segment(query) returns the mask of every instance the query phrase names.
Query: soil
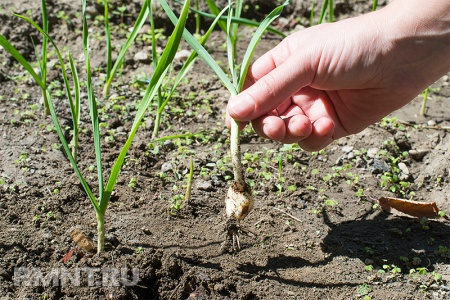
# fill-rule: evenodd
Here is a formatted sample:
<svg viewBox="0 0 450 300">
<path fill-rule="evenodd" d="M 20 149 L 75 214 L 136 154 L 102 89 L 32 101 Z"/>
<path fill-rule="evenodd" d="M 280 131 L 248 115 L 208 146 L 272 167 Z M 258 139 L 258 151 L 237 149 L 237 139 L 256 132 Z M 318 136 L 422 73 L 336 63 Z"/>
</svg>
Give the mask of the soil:
<svg viewBox="0 0 450 300">
<path fill-rule="evenodd" d="M 225 232 L 224 198 L 232 176 L 228 151 L 228 133 L 223 122 L 228 93 L 202 61 L 198 61 L 165 111 L 159 137 L 183 133 L 195 133 L 195 137 L 152 142 L 154 108 L 148 113 L 128 154 L 106 214 L 106 252 L 99 254 L 85 252 L 76 245 L 70 235 L 76 227 L 90 239 L 96 241 L 96 222 L 94 210 L 63 152 L 50 117 L 43 116 L 39 89 L 25 72 L 5 51 L 0 49 L 0 214 L 0 299 L 364 299 L 446 299 L 450 298 L 450 226 L 443 220 L 420 220 L 383 211 L 376 203 L 379 197 L 396 197 L 436 203 L 440 210 L 450 214 L 449 161 L 450 90 L 448 76 L 444 76 L 431 87 L 426 116 L 420 116 L 421 97 L 359 134 L 336 141 L 321 152 L 312 153 L 259 138 L 248 128 L 241 138 L 248 180 L 254 183 L 255 207 L 241 224 L 247 235 L 241 235 L 241 251 L 234 251 L 224 248 Z M 100 97 L 105 66 L 102 22 L 93 22 L 103 12 L 98 4 L 89 6 L 92 17 L 90 28 L 92 64 L 95 68 L 94 80 L 101 109 L 103 165 L 107 176 L 125 140 L 142 93 L 138 80 L 152 75 L 152 63 L 135 59 L 136 52 L 150 52 L 150 45 L 142 33 L 132 47 L 108 99 Z M 28 60 L 35 61 L 32 37 L 39 51 L 40 37 L 29 24 L 11 15 L 12 11 L 40 20 L 40 1 L 3 0 L 0 6 L 0 31 Z M 51 24 L 51 35 L 66 55 L 69 48 L 82 72 L 83 64 L 78 1 L 47 1 Z M 18 279 L 17 268 L 38 269 L 44 277 L 55 269 L 71 272 L 80 268 L 97 268 L 94 287 L 82 272 L 81 284 L 46 284 L 28 285 Z M 79 167 L 94 191 L 98 191 L 87 98 L 83 93 L 81 141 L 79 147 Z M 118 5 L 126 5 L 125 14 L 111 14 L 115 54 L 140 8 L 140 1 L 112 2 L 111 12 L 118 12 Z M 274 26 L 286 32 L 309 25 L 310 1 L 293 1 L 289 9 Z M 65 124 L 69 137 L 70 115 L 62 90 L 62 81 L 54 51 L 50 57 L 48 81 L 53 83 L 54 98 L 61 122 Z M 129 281 L 134 267 L 138 272 L 138 281 L 130 285 L 100 284 L 105 268 L 123 268 Z M 337 20 L 370 11 L 372 1 L 336 1 Z M 171 199 L 184 194 L 190 156 L 194 163 L 194 180 L 191 198 L 178 211 L 171 206 Z M 207 47 L 217 59 L 226 62 L 222 32 L 215 31 Z M 274 35 L 267 33 L 254 55 L 259 56 L 282 40 Z M 244 15 L 258 20 L 268 10 L 267 1 L 251 1 L 251 7 L 260 6 L 260 10 L 246 11 Z M 172 25 L 160 13 L 157 22 L 167 36 Z M 241 33 L 242 48 L 246 46 L 251 29 L 243 28 Z M 385 171 L 398 175 L 403 183 L 387 181 Z M 165 40 L 161 38 L 158 46 L 162 49 Z"/>
</svg>

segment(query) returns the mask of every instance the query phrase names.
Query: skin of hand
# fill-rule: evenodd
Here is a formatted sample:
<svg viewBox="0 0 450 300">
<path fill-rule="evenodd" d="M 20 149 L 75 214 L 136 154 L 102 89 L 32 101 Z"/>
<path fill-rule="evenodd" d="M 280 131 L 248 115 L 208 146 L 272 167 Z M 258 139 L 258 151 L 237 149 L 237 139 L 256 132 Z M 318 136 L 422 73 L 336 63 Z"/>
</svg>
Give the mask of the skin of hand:
<svg viewBox="0 0 450 300">
<path fill-rule="evenodd" d="M 295 33 L 287 37 L 278 45 L 255 61 L 249 70 L 243 92 L 229 101 L 227 108 L 227 126 L 232 118 L 239 122 L 242 129 L 249 120 L 260 136 L 285 143 L 297 143 L 307 151 L 318 151 L 338 138 L 359 132 L 393 111 L 405 105 L 431 84 L 450 70 L 450 0 L 429 0 L 426 4 L 421 0 L 396 0 L 381 10 L 334 23 L 318 25 Z"/>
</svg>

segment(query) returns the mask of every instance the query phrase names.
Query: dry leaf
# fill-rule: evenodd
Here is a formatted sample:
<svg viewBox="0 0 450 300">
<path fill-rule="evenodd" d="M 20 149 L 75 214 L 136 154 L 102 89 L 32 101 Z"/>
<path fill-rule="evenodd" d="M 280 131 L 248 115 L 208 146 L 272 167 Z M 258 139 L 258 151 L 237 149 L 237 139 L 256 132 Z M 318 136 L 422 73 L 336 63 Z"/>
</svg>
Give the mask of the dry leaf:
<svg viewBox="0 0 450 300">
<path fill-rule="evenodd" d="M 83 251 L 87 252 L 91 251 L 94 247 L 94 246 L 91 240 L 86 237 L 79 229 L 75 229 L 70 235 L 75 242 Z"/>
<path fill-rule="evenodd" d="M 391 212 L 393 208 L 395 210 L 413 217 L 416 217 L 420 219 L 424 217 L 429 218 L 435 218 L 439 217 L 439 210 L 435 202 L 429 202 L 431 203 L 424 202 L 412 201 L 403 199 L 386 197 L 382 197 L 377 200 L 384 210 Z M 445 220 L 449 217 L 444 216 Z"/>
</svg>

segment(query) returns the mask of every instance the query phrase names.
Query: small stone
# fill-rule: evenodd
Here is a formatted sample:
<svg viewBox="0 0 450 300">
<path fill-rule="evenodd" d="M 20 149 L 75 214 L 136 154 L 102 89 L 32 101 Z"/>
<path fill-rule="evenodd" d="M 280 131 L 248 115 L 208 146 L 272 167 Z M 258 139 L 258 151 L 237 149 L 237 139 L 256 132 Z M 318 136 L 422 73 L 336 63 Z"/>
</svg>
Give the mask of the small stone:
<svg viewBox="0 0 450 300">
<path fill-rule="evenodd" d="M 148 53 L 143 51 L 139 51 L 141 52 L 137 52 L 134 56 L 134 60 L 139 62 L 147 64 L 151 62 L 151 61 L 150 57 Z"/>
<path fill-rule="evenodd" d="M 364 166 L 364 160 L 360 157 L 358 156 L 355 160 L 355 168 L 360 168 Z"/>
<path fill-rule="evenodd" d="M 425 155 L 429 153 L 429 150 L 425 149 L 418 149 L 416 150 L 411 150 L 410 149 L 409 154 L 414 160 L 418 161 L 422 161 Z"/>
<path fill-rule="evenodd" d="M 374 159 L 372 163 L 372 164 L 369 165 L 369 171 L 373 174 L 380 174 L 391 171 L 391 169 L 389 165 L 383 160 L 379 159 Z"/>
<path fill-rule="evenodd" d="M 165 162 L 161 167 L 161 172 L 165 173 L 169 171 L 172 171 L 174 168 L 173 164 L 170 162 Z"/>
<path fill-rule="evenodd" d="M 188 50 L 184 49 L 185 50 L 182 50 L 176 53 L 174 58 L 175 60 L 186 61 L 191 54 L 192 53 Z"/>
<path fill-rule="evenodd" d="M 147 117 L 147 119 L 145 121 L 145 128 L 147 129 L 151 129 L 153 126 L 153 118 L 149 117 Z"/>
<path fill-rule="evenodd" d="M 436 126 L 436 121 L 434 120 L 428 120 L 427 123 L 428 126 Z"/>
<path fill-rule="evenodd" d="M 204 166 L 209 169 L 214 169 L 216 166 L 217 165 L 213 162 L 209 162 L 211 163 L 208 163 Z"/>
<path fill-rule="evenodd" d="M 367 156 L 371 158 L 375 158 L 376 157 L 378 152 L 379 152 L 379 149 L 377 148 L 370 148 L 369 150 L 368 148 L 367 155 Z"/>
<path fill-rule="evenodd" d="M 356 155 L 352 152 L 350 152 L 349 154 L 348 152 L 347 159 L 349 160 L 353 159 L 355 156 Z"/>
<path fill-rule="evenodd" d="M 36 67 L 32 69 L 34 70 L 34 72 L 39 76 L 37 77 L 41 77 L 41 72 L 40 68 Z"/>
<path fill-rule="evenodd" d="M 448 82 L 449 80 L 449 76 L 448 75 L 444 75 L 442 78 L 444 82 Z"/>
<path fill-rule="evenodd" d="M 347 145 L 341 148 L 342 152 L 347 153 L 351 153 L 349 152 L 353 151 L 354 147 L 352 146 Z"/>
<path fill-rule="evenodd" d="M 286 27 L 290 24 L 290 20 L 287 18 L 281 17 L 279 18 L 278 19 L 278 23 L 277 25 L 282 28 Z"/>
<path fill-rule="evenodd" d="M 214 187 L 219 187 L 223 186 L 223 178 L 219 175 L 214 174 L 212 175 L 211 176 L 212 183 Z"/>
<path fill-rule="evenodd" d="M 166 140 L 163 144 L 163 149 L 168 150 L 173 150 L 177 147 L 176 146 L 173 141 L 169 140 Z"/>
<path fill-rule="evenodd" d="M 335 165 L 338 166 L 342 165 L 345 158 L 345 156 L 342 156 L 336 159 L 338 160 L 335 161 Z"/>
<path fill-rule="evenodd" d="M 398 164 L 398 168 L 402 171 L 402 173 L 406 175 L 410 175 L 410 172 L 408 168 L 405 163 L 402 163 L 402 162 Z"/>
<path fill-rule="evenodd" d="M 204 180 L 206 181 L 202 181 L 196 184 L 197 188 L 197 189 L 205 191 L 214 191 L 215 189 L 213 185 L 213 184 L 212 180 Z"/>
</svg>

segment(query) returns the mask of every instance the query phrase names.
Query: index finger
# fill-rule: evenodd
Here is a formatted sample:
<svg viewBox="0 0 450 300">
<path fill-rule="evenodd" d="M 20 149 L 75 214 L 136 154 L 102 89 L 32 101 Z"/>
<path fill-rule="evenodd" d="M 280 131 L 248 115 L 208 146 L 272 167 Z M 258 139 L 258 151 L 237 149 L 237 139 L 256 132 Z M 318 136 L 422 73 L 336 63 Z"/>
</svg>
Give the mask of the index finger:
<svg viewBox="0 0 450 300">
<path fill-rule="evenodd" d="M 231 99 L 228 105 L 228 111 L 231 117 L 239 121 L 247 121 L 255 119 L 273 110 L 303 87 L 311 83 L 314 76 L 314 71 L 308 51 L 293 54 L 287 42 L 283 41 L 282 43 L 258 59 L 250 68 L 247 82 L 248 88 L 235 97 Z"/>
</svg>

